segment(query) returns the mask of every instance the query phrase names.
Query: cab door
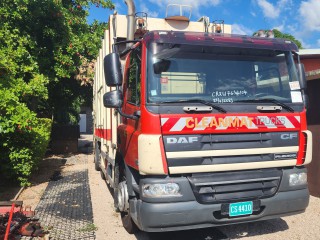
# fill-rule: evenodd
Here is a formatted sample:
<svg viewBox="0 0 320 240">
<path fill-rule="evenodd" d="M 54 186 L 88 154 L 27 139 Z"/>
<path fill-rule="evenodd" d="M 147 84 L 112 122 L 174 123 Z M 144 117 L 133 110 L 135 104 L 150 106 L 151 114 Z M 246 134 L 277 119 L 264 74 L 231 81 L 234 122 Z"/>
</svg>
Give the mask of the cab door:
<svg viewBox="0 0 320 240">
<path fill-rule="evenodd" d="M 134 115 L 139 115 L 140 110 L 141 94 L 141 46 L 139 45 L 133 50 L 132 50 L 127 59 L 124 77 L 123 94 L 124 92 L 124 102 L 122 110 L 125 114 L 133 116 Z M 138 137 L 141 131 L 140 118 L 134 119 L 127 118 L 123 117 L 123 124 L 119 130 L 120 133 L 121 151 L 125 161 L 128 165 L 138 170 Z"/>
</svg>

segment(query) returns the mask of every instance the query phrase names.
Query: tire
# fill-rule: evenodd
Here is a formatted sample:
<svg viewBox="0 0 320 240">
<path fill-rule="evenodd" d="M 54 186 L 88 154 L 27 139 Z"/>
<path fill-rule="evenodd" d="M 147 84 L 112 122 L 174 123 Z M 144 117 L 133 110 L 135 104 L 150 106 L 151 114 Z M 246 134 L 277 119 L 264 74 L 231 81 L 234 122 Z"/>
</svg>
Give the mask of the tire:
<svg viewBox="0 0 320 240">
<path fill-rule="evenodd" d="M 100 171 L 100 175 L 103 180 L 106 180 L 106 177 L 103 172 L 101 168 Z"/>
<path fill-rule="evenodd" d="M 119 175 L 120 177 L 119 170 L 119 166 L 117 163 L 114 170 L 115 177 L 114 180 L 113 199 L 114 197 L 114 208 L 115 212 L 120 212 L 118 205 L 118 194 L 119 188 L 118 190 L 119 182 Z"/>
<path fill-rule="evenodd" d="M 126 181 L 125 176 L 125 170 L 123 166 L 119 166 L 119 164 L 116 164 L 114 174 L 115 172 L 114 191 L 114 208 L 116 212 L 120 212 L 123 226 L 125 229 L 129 234 L 133 234 L 137 232 L 139 230 L 138 228 L 132 219 L 130 213 L 130 208 L 128 212 L 121 212 L 118 205 L 119 184 L 120 182 L 125 181 Z"/>
<path fill-rule="evenodd" d="M 96 171 L 100 171 L 100 151 L 98 142 L 95 142 L 95 153 L 94 157 L 95 169 Z"/>
<path fill-rule="evenodd" d="M 136 225 L 133 221 L 130 215 L 130 211 L 129 213 L 125 213 L 121 212 L 121 218 L 123 226 L 125 229 L 129 234 L 133 234 L 139 231 L 138 227 Z"/>
</svg>

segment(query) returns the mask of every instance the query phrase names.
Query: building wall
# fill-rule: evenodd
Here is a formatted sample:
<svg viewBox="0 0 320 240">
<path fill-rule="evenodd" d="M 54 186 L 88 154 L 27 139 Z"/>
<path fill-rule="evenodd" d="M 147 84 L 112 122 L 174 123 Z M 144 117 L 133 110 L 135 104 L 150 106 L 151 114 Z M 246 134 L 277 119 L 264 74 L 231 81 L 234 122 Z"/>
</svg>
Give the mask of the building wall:
<svg viewBox="0 0 320 240">
<path fill-rule="evenodd" d="M 319 111 L 320 101 L 319 91 L 320 87 L 320 79 L 316 79 L 318 80 L 307 81 L 309 101 L 309 107 L 307 110 L 307 115 L 308 129 L 312 132 L 313 136 L 313 147 L 312 162 L 308 166 L 308 180 L 310 193 L 314 196 L 320 197 L 320 193 L 320 153 L 320 115 Z"/>
<path fill-rule="evenodd" d="M 307 54 L 301 56 L 301 61 L 305 67 L 307 78 L 307 91 L 309 99 L 309 107 L 307 110 L 307 115 L 308 129 L 312 132 L 313 136 L 313 145 L 312 162 L 307 166 L 308 170 L 308 178 L 309 188 L 311 195 L 315 196 L 320 197 L 320 146 L 320 112 L 319 114 L 320 98 L 319 92 L 320 90 L 320 77 L 319 73 L 320 69 L 320 55 L 317 50 L 307 50 Z M 314 52 L 316 54 L 310 54 L 310 52 Z"/>
<path fill-rule="evenodd" d="M 320 69 L 320 56 L 319 58 L 311 59 L 301 59 L 301 60 L 305 67 L 305 69 L 308 73 L 308 71 L 312 71 Z"/>
</svg>

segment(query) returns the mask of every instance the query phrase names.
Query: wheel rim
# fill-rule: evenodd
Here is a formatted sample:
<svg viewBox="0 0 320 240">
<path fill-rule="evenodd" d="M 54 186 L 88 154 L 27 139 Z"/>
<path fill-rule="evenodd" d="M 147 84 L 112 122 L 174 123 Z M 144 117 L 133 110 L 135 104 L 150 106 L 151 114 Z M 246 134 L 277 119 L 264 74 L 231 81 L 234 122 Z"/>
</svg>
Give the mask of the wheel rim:
<svg viewBox="0 0 320 240">
<path fill-rule="evenodd" d="M 129 200 L 127 188 L 127 185 L 125 181 L 121 182 L 120 182 L 118 186 L 118 197 L 117 195 L 118 201 L 118 207 L 121 212 L 127 212 L 129 208 Z"/>
</svg>

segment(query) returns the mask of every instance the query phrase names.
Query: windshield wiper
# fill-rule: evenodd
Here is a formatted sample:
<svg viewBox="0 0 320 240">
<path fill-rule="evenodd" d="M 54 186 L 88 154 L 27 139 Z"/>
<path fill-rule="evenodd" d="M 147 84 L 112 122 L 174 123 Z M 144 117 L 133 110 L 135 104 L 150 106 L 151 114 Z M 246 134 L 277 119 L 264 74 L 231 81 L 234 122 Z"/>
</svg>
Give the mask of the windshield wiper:
<svg viewBox="0 0 320 240">
<path fill-rule="evenodd" d="M 240 102 L 257 103 L 273 103 L 279 106 L 280 106 L 290 112 L 294 112 L 294 109 L 289 106 L 286 104 L 274 99 L 270 98 L 264 98 L 260 99 L 255 99 L 239 100 L 233 102 Z"/>
<path fill-rule="evenodd" d="M 205 105 L 210 106 L 216 110 L 222 113 L 226 113 L 227 111 L 221 107 L 211 102 L 200 99 L 189 99 L 187 100 L 168 101 L 163 101 L 159 103 L 200 103 Z"/>
</svg>

